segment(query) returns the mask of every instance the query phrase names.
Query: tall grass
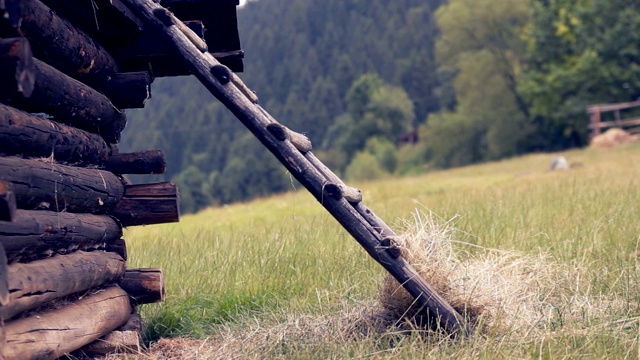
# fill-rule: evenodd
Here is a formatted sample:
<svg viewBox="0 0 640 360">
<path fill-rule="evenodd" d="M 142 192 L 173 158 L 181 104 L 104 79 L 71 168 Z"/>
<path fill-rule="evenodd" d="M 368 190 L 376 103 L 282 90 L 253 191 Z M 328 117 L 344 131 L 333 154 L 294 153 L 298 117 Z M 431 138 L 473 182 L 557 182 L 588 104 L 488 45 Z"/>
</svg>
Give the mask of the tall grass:
<svg viewBox="0 0 640 360">
<path fill-rule="evenodd" d="M 131 266 L 164 268 L 168 298 L 164 304 L 144 306 L 143 314 L 148 321 L 148 340 L 155 341 L 160 337 L 183 336 L 210 340 L 194 340 L 200 350 L 187 347 L 179 357 L 205 358 L 221 356 L 227 347 L 240 357 L 344 358 L 359 357 L 425 358 L 451 356 L 467 358 L 638 358 L 640 309 L 638 252 L 640 231 L 639 212 L 640 145 L 629 145 L 610 150 L 585 150 L 554 154 L 538 154 L 499 162 L 379 182 L 353 184 L 362 189 L 366 203 L 399 232 L 412 232 L 413 213 L 432 213 L 440 227 L 454 226 L 449 242 L 460 261 L 489 260 L 502 250 L 518 258 L 539 262 L 540 268 L 505 262 L 503 266 L 521 270 L 512 281 L 531 281 L 530 294 L 546 306 L 531 331 L 523 333 L 504 327 L 455 340 L 414 332 L 400 334 L 393 330 L 354 336 L 354 326 L 380 309 L 376 302 L 385 274 L 308 193 L 300 191 L 241 204 L 215 208 L 184 217 L 179 224 L 134 228 L 126 232 Z M 569 171 L 546 172 L 551 159 L 560 154 L 581 165 Z M 552 276 L 538 269 L 555 269 Z"/>
</svg>

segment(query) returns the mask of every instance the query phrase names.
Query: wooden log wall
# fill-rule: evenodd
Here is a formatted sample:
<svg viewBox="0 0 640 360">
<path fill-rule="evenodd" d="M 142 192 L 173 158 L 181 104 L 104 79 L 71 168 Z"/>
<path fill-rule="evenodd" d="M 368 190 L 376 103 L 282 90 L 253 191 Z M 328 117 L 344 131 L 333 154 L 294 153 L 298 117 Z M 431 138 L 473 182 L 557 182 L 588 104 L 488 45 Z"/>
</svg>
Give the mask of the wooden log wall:
<svg viewBox="0 0 640 360">
<path fill-rule="evenodd" d="M 0 359 L 53 359 L 66 354 L 104 354 L 117 350 L 140 351 L 139 336 L 142 326 L 136 307 L 141 304 L 164 301 L 164 276 L 161 269 L 128 269 L 123 227 L 172 222 L 179 220 L 179 194 L 175 183 L 129 184 L 123 174 L 162 174 L 167 167 L 163 152 L 157 148 L 122 154 L 116 148 L 127 122 L 125 108 L 142 108 L 151 95 L 150 86 L 156 76 L 185 75 L 190 73 L 174 49 L 163 41 L 127 8 L 121 0 L 65 1 L 41 0 L 1 0 L 0 5 Z M 206 41 L 204 25 L 217 22 L 197 17 L 213 13 L 190 8 L 200 3 L 187 0 L 173 0 L 169 3 L 186 15 L 185 27 L 204 50 L 208 49 L 238 71 L 242 68 L 233 1 L 227 3 L 214 15 L 233 21 L 226 27 L 206 34 L 217 42 Z M 219 43 L 225 36 L 227 30 L 232 42 Z"/>
</svg>

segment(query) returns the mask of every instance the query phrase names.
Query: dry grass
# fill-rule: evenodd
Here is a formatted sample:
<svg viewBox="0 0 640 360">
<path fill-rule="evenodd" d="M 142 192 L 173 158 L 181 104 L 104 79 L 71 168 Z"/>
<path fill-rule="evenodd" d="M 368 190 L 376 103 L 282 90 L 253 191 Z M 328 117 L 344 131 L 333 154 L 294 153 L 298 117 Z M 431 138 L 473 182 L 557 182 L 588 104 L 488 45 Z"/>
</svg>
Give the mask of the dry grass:
<svg viewBox="0 0 640 360">
<path fill-rule="evenodd" d="M 524 253 L 483 248 L 453 240 L 453 221 L 443 221 L 434 215 L 415 211 L 413 223 L 408 223 L 400 245 L 404 256 L 429 283 L 456 309 L 464 309 L 475 328 L 472 338 L 486 346 L 487 341 L 517 348 L 524 342 L 542 343 L 562 329 L 564 337 L 568 335 L 567 331 L 586 332 L 623 327 L 639 322 L 637 317 L 610 319 L 610 314 L 623 312 L 630 304 L 616 297 L 590 293 L 588 265 L 577 263 L 566 265 L 555 262 L 548 254 L 530 255 Z M 383 281 L 377 301 L 343 303 L 314 314 L 274 312 L 267 318 L 244 318 L 239 322 L 220 325 L 212 335 L 205 339 L 174 338 L 161 340 L 151 346 L 147 353 L 133 356 L 138 359 L 246 359 L 303 357 L 325 351 L 335 358 L 337 349 L 356 349 L 356 357 L 385 357 L 393 355 L 393 348 L 403 343 L 403 338 L 415 337 L 430 349 L 430 355 L 441 354 L 442 347 L 451 347 L 457 341 L 416 324 L 414 317 L 413 299 L 388 275 Z M 469 353 L 469 339 L 459 339 L 464 350 L 456 356 L 474 357 L 475 352 Z M 384 351 L 376 351 L 382 341 Z M 347 353 L 337 357 L 353 357 Z M 580 326 L 567 326 L 570 322 Z"/>
</svg>

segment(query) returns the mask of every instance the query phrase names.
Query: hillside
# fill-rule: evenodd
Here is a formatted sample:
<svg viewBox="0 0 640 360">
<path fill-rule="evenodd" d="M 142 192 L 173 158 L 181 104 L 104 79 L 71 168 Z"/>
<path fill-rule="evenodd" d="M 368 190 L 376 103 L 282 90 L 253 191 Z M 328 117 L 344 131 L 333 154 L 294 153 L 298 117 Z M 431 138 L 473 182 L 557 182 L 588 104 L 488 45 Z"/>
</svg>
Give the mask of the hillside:
<svg viewBox="0 0 640 360">
<path fill-rule="evenodd" d="M 238 10 L 239 30 L 246 56 L 246 71 L 241 76 L 259 96 L 261 104 L 282 123 L 312 138 L 315 154 L 336 171 L 350 180 L 383 178 L 512 157 L 524 153 L 559 150 L 587 145 L 587 119 L 585 108 L 588 104 L 632 101 L 640 97 L 640 15 L 635 0 L 596 0 L 587 2 L 528 0 L 406 0 L 400 1 L 362 0 L 259 0 Z M 124 151 L 157 147 L 167 151 L 168 168 L 165 178 L 179 182 L 185 212 L 286 191 L 292 181 L 270 155 L 192 78 L 172 80 L 159 79 L 154 83 L 153 97 L 143 111 L 128 111 L 129 125 L 121 146 Z"/>
<path fill-rule="evenodd" d="M 437 270 L 426 279 L 431 282 L 447 279 L 462 297 L 484 310 L 483 324 L 469 340 L 445 341 L 434 334 L 400 333 L 405 327 L 377 302 L 384 272 L 303 189 L 272 197 L 207 210 L 185 217 L 180 224 L 130 229 L 126 235 L 131 248 L 132 266 L 162 265 L 167 276 L 167 303 L 142 309 L 150 321 L 147 334 L 154 343 L 160 337 L 182 337 L 161 341 L 153 348 L 150 356 L 182 358 L 241 356 L 245 358 L 311 357 L 438 358 L 494 358 L 495 353 L 507 358 L 551 357 L 636 358 L 637 346 L 640 274 L 637 264 L 639 224 L 636 220 L 640 193 L 636 185 L 640 172 L 640 143 L 607 150 L 586 149 L 553 154 L 538 154 L 422 175 L 358 184 L 368 205 L 397 230 L 428 247 L 427 265 Z M 549 163 L 560 154 L 579 166 L 566 171 L 547 172 Z"/>
</svg>

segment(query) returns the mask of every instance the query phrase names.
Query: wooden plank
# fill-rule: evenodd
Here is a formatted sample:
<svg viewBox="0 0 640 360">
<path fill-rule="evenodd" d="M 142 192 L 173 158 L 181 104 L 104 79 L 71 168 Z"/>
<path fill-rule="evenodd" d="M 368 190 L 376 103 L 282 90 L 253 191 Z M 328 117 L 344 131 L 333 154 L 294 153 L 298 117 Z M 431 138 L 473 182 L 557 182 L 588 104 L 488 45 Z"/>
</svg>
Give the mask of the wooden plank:
<svg viewBox="0 0 640 360">
<path fill-rule="evenodd" d="M 105 248 L 113 245 L 115 251 L 119 246 L 118 241 L 122 235 L 122 230 L 120 226 L 113 218 L 103 215 L 79 214 L 34 210 L 17 210 L 15 221 L 11 222 L 0 222 L 0 244 L 4 247 L 8 261 L 12 263 L 18 261 L 27 261 L 50 256 L 54 254 L 62 254 L 78 250 L 89 250 Z"/>
<path fill-rule="evenodd" d="M 89 358 L 101 357 L 112 354 L 137 354 L 141 352 L 140 337 L 140 333 L 136 331 L 114 331 L 89 344 L 74 353 L 82 356 L 80 357 L 91 357 Z"/>
<path fill-rule="evenodd" d="M 12 31 L 0 34 L 0 36 L 15 35 L 19 34 L 29 39 L 35 56 L 57 68 L 64 73 L 72 77 L 92 86 L 98 86 L 107 81 L 109 77 L 117 72 L 117 63 L 108 51 L 87 34 L 77 28 L 67 20 L 60 17 L 39 0 L 4 0 L 6 12 L 4 22 L 12 27 Z"/>
<path fill-rule="evenodd" d="M 66 125 L 55 122 L 40 116 L 36 116 L 0 103 L 0 153 L 6 155 L 20 155 L 24 157 L 35 157 L 46 158 L 51 157 L 58 162 L 83 166 L 92 165 L 102 165 L 108 158 L 111 150 L 105 141 L 98 135 Z"/>
<path fill-rule="evenodd" d="M 28 263 L 15 263 L 8 266 L 8 283 L 10 294 L 8 305 L 0 306 L 0 318 L 7 320 L 25 311 L 33 309 L 49 301 L 92 288 L 111 282 L 121 277 L 125 273 L 126 263 L 118 254 L 109 252 L 97 251 L 90 252 L 79 251 L 66 255 L 57 255 L 53 257 Z"/>
<path fill-rule="evenodd" d="M 602 112 L 606 112 L 626 109 L 636 107 L 640 107 L 640 100 L 636 100 L 638 101 L 620 103 L 610 104 L 596 104 L 587 106 L 587 113 Z"/>
<path fill-rule="evenodd" d="M 640 117 L 635 117 L 637 118 L 631 118 L 623 120 L 615 121 L 600 122 L 595 125 L 591 124 L 588 126 L 592 129 L 600 129 L 610 127 L 620 127 L 635 126 L 640 125 Z"/>
<path fill-rule="evenodd" d="M 66 75 L 49 65 L 37 59 L 34 59 L 36 77 L 34 91 L 28 99 L 16 98 L 8 99 L 13 106 L 30 112 L 45 113 L 53 117 L 55 121 L 83 129 L 101 135 L 108 143 L 117 143 L 120 138 L 120 133 L 126 125 L 126 119 L 125 114 L 116 108 L 106 96 L 86 85 Z"/>
<path fill-rule="evenodd" d="M 155 149 L 131 153 L 113 154 L 105 164 L 105 169 L 106 169 L 117 174 L 161 174 L 165 172 L 166 168 L 166 161 L 162 150 Z"/>
<path fill-rule="evenodd" d="M 161 183 L 149 184 L 129 185 L 125 186 L 124 194 L 113 211 L 112 215 L 118 219 L 123 226 L 134 226 L 174 222 L 178 222 L 180 217 L 179 208 L 179 194 L 176 184 L 172 182 L 163 182 Z"/>
<path fill-rule="evenodd" d="M 470 329 L 466 328 L 462 316 L 431 288 L 403 258 L 394 258 L 386 251 L 381 251 L 379 247 L 383 239 L 378 231 L 361 216 L 344 198 L 336 199 L 326 194 L 323 190 L 324 186 L 329 180 L 297 149 L 288 141 L 279 141 L 266 128 L 275 121 L 260 106 L 254 103 L 233 82 L 221 83 L 211 72 L 212 67 L 220 64 L 209 54 L 203 54 L 196 48 L 173 26 L 166 27 L 154 14 L 165 11 L 151 0 L 124 0 L 145 23 L 153 24 L 166 40 L 173 43 L 189 65 L 193 73 L 214 96 L 233 112 L 236 117 L 263 143 L 290 172 L 334 217 L 363 247 L 371 257 L 381 265 L 415 298 L 416 302 L 439 327 L 450 333 L 469 333 Z"/>
<path fill-rule="evenodd" d="M 164 275 L 162 269 L 156 268 L 145 268 L 141 269 L 128 269 L 118 284 L 123 289 L 128 293 L 132 300 L 132 304 L 144 304 L 162 302 L 165 300 L 165 294 Z"/>
<path fill-rule="evenodd" d="M 124 186 L 120 178 L 111 172 L 95 169 L 81 168 L 58 164 L 48 161 L 10 157 L 0 157 L 0 180 L 11 182 L 15 193 L 18 208 L 27 210 L 40 209 L 61 212 L 87 213 L 102 214 L 111 212 L 124 194 Z"/>
<path fill-rule="evenodd" d="M 12 38 L 10 39 L 0 39 L 0 79 L 3 79 L 3 83 L 0 89 L 0 98 L 11 98 L 18 97 L 27 98 L 32 94 L 35 82 L 34 64 L 30 44 L 26 38 Z"/>
<path fill-rule="evenodd" d="M 112 331 L 127 321 L 131 313 L 131 307 L 128 295 L 120 287 L 115 286 L 92 293 L 64 307 L 40 314 L 5 323 L 6 343 L 2 349 L 5 359 L 54 359 L 90 343 Z"/>
<path fill-rule="evenodd" d="M 143 108 L 145 103 L 151 96 L 151 84 L 153 79 L 148 71 L 137 71 L 139 72 L 119 73 L 115 74 L 100 90 L 110 99 L 114 106 L 120 109 L 135 108 Z"/>
</svg>

